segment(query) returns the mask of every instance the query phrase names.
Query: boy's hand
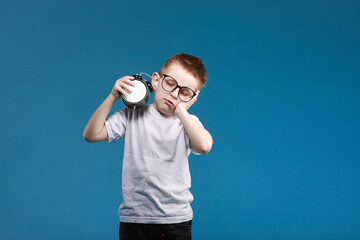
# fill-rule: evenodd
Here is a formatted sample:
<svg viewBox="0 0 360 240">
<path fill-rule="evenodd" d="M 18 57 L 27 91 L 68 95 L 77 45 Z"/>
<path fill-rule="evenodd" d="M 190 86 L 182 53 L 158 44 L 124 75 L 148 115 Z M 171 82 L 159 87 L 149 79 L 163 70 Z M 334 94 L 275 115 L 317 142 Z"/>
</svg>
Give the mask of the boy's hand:
<svg viewBox="0 0 360 240">
<path fill-rule="evenodd" d="M 125 76 L 117 80 L 111 92 L 111 93 L 116 99 L 120 98 L 121 95 L 127 96 L 129 92 L 130 94 L 132 91 L 130 86 L 134 87 L 135 85 L 132 80 L 135 78 L 131 76 Z"/>
<path fill-rule="evenodd" d="M 182 109 L 183 110 L 187 110 L 197 101 L 198 93 L 197 94 L 191 101 L 187 102 L 179 102 L 174 111 L 174 114 L 179 117 L 179 115 Z"/>
</svg>

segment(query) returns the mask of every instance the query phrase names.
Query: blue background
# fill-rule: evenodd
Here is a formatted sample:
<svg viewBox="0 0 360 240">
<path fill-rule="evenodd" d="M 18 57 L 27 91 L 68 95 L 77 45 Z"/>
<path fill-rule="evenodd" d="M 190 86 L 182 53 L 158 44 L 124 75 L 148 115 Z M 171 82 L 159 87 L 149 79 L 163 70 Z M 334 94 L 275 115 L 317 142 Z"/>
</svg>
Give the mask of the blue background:
<svg viewBox="0 0 360 240">
<path fill-rule="evenodd" d="M 1 124 L 0 213 L 0 239 L 117 239 L 118 222 L 117 209 L 121 201 L 121 164 L 123 142 L 89 144 L 82 139 L 82 132 L 91 115 L 110 92 L 115 80 L 123 76 L 143 72 L 151 73 L 159 70 L 165 60 L 174 53 L 187 52 L 202 58 L 208 69 L 209 82 L 190 112 L 197 115 L 214 138 L 213 150 L 205 156 L 190 156 L 194 216 L 193 239 L 360 239 L 360 60 L 360 7 L 358 1 L 335 0 L 275 1 L 130 1 L 76 1 L 21 0 L 0 3 Z M 125 106 L 119 101 L 112 111 Z"/>
</svg>

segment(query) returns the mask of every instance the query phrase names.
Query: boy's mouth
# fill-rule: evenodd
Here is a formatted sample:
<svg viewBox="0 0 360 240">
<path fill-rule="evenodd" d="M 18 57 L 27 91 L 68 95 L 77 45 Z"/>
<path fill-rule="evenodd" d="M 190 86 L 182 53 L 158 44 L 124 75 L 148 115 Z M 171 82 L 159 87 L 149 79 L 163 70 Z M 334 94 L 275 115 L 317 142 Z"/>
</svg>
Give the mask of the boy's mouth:
<svg viewBox="0 0 360 240">
<path fill-rule="evenodd" d="M 174 107 L 174 105 L 170 100 L 166 99 L 165 98 L 165 103 L 171 107 Z"/>
</svg>

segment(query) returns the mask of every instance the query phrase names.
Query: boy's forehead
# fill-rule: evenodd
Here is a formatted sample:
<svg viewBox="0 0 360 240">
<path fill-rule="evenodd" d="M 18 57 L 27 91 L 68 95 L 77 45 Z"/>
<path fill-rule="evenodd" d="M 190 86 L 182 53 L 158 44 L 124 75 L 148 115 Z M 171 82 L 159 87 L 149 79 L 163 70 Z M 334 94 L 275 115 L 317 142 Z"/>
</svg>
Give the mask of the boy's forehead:
<svg viewBox="0 0 360 240">
<path fill-rule="evenodd" d="M 180 85 L 189 87 L 193 89 L 198 89 L 199 84 L 199 80 L 188 71 L 181 65 L 177 63 L 171 63 L 162 73 L 169 75 L 175 79 L 178 83 Z"/>
</svg>

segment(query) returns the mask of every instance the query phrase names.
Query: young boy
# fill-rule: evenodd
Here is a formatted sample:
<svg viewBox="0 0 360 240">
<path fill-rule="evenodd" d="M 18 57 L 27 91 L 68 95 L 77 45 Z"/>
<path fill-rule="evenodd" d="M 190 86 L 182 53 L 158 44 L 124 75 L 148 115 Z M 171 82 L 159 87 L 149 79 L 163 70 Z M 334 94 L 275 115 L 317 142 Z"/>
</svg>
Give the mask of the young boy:
<svg viewBox="0 0 360 240">
<path fill-rule="evenodd" d="M 120 223 L 119 238 L 123 240 L 130 239 L 191 239 L 191 228 L 193 213 L 190 204 L 194 199 L 189 190 L 191 186 L 188 158 L 190 151 L 196 154 L 205 154 L 210 151 L 213 143 L 211 135 L 194 115 L 190 115 L 187 111 L 196 101 L 200 91 L 207 81 L 206 70 L 201 59 L 191 55 L 181 53 L 169 58 L 159 72 L 152 75 L 152 84 L 155 91 L 154 103 L 138 109 L 125 108 L 114 113 L 111 117 L 107 117 L 113 105 L 119 98 L 121 94 L 126 96 L 133 86 L 133 77 L 127 76 L 117 80 L 110 94 L 95 112 L 89 121 L 84 131 L 84 139 L 90 142 L 106 141 L 111 142 L 125 137 L 122 179 L 123 203 L 119 206 Z"/>
</svg>

